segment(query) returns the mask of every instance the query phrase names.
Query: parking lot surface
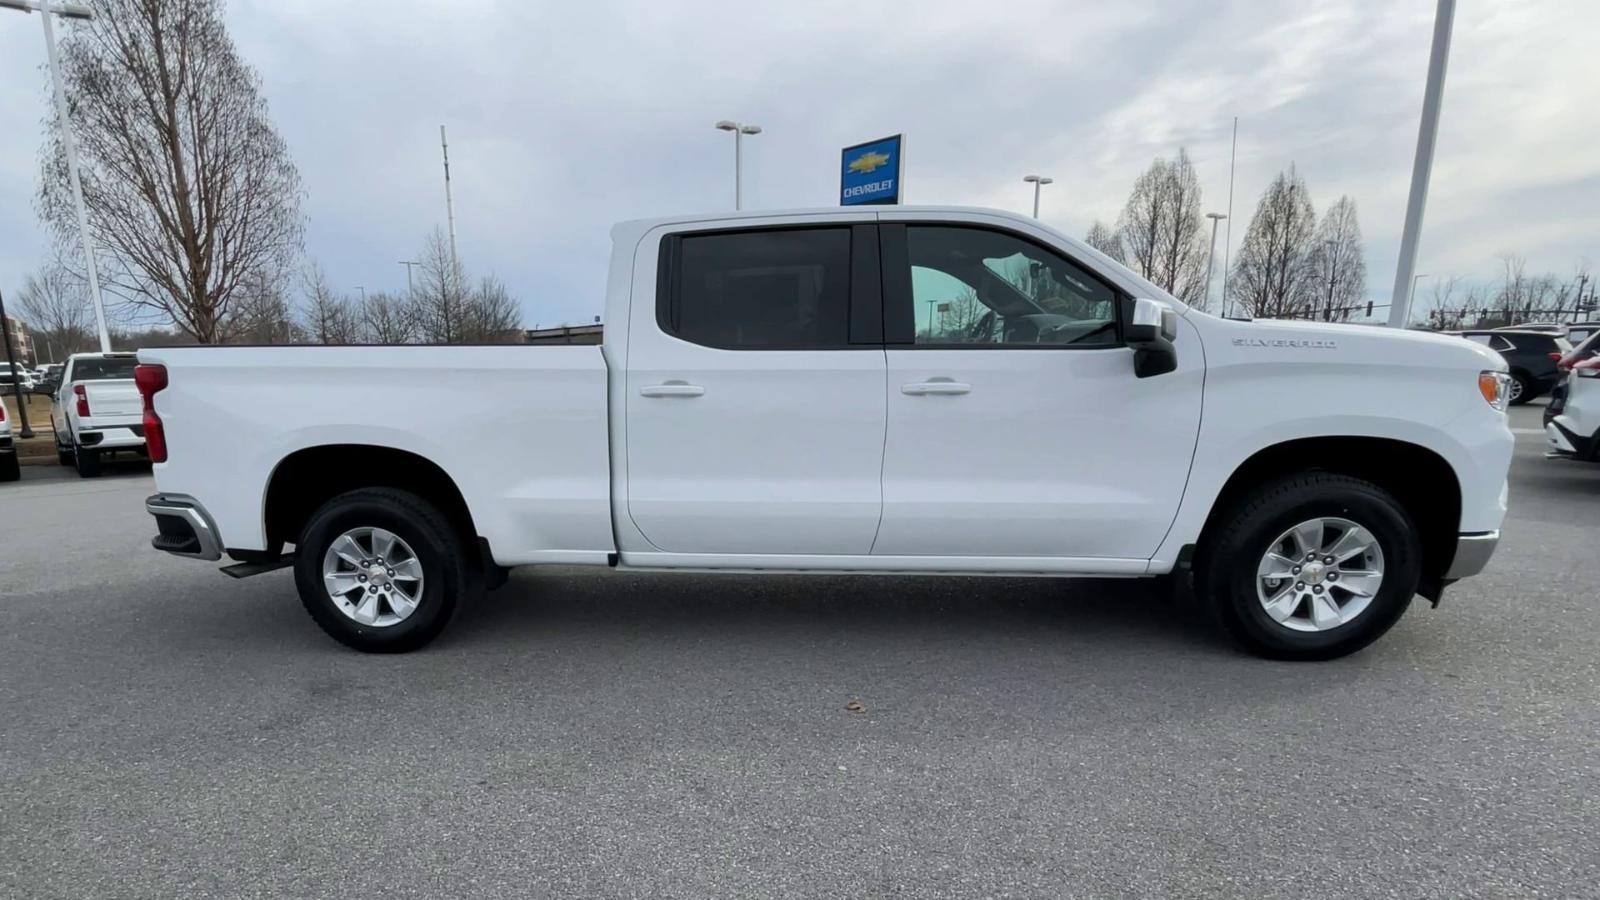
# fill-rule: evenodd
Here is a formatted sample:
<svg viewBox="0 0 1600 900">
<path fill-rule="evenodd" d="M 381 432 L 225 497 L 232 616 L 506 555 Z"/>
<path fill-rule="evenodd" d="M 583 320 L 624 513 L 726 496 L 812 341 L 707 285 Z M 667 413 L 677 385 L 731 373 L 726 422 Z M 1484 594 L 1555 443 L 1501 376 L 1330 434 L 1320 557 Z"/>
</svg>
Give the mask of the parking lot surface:
<svg viewBox="0 0 1600 900">
<path fill-rule="evenodd" d="M 1453 587 L 1437 611 L 1419 600 L 1391 634 L 1357 656 L 1319 665 L 1264 662 L 1238 653 L 1206 629 L 1197 611 L 1137 582 L 859 577 L 659 576 L 523 569 L 424 652 L 395 657 L 361 656 L 328 640 L 302 611 L 285 570 L 241 581 L 149 549 L 148 467 L 120 466 L 91 481 L 54 467 L 30 467 L 0 492 L 0 896 L 966 896 L 1575 897 L 1600 893 L 1600 466 L 1542 460 L 1537 406 L 1512 410 L 1518 441 L 1504 541 L 1486 574 Z"/>
</svg>

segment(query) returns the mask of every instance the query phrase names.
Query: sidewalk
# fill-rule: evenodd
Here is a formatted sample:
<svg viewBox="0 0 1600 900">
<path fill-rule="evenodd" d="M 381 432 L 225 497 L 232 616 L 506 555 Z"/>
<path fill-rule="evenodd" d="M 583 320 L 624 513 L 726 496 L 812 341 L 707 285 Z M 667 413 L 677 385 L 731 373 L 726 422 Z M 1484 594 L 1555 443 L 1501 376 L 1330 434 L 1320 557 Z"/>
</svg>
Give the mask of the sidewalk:
<svg viewBox="0 0 1600 900">
<path fill-rule="evenodd" d="M 28 421 L 35 436 L 29 439 L 21 438 L 21 419 L 18 413 L 14 395 L 8 392 L 4 396 L 6 416 L 18 455 L 18 460 L 22 465 L 56 463 L 54 434 L 51 422 L 51 400 L 47 395 L 26 394 Z"/>
</svg>

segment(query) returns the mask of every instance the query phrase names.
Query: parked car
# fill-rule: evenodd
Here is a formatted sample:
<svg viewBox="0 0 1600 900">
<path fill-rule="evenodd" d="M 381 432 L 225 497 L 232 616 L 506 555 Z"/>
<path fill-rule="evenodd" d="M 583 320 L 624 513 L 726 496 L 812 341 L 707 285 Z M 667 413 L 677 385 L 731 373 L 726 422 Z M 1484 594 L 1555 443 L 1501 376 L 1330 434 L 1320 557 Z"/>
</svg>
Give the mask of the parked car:
<svg viewBox="0 0 1600 900">
<path fill-rule="evenodd" d="M 1566 339 L 1575 346 L 1579 345 L 1595 334 L 1600 332 L 1600 322 L 1590 321 L 1570 324 L 1566 327 Z"/>
<path fill-rule="evenodd" d="M 1600 356 L 1590 356 L 1572 365 L 1564 385 L 1554 395 L 1544 417 L 1544 423 L 1547 442 L 1546 457 L 1591 461 L 1600 460 Z"/>
<path fill-rule="evenodd" d="M 0 362 L 0 390 L 9 389 L 15 384 L 20 386 L 24 392 L 30 392 L 34 386 L 34 379 L 30 370 L 20 364 Z"/>
<path fill-rule="evenodd" d="M 0 402 L 0 482 L 14 481 L 20 479 L 20 470 L 18 458 L 18 450 L 13 439 L 11 427 L 8 417 L 7 409 L 4 402 Z"/>
<path fill-rule="evenodd" d="M 52 413 L 58 459 L 62 465 L 75 466 L 81 478 L 100 475 L 101 461 L 106 454 L 118 452 L 145 452 L 146 445 L 141 400 L 133 379 L 136 358 L 134 353 L 84 353 L 71 355 L 65 364 L 62 384 L 55 394 Z"/>
<path fill-rule="evenodd" d="M 237 576 L 291 564 L 305 609 L 330 636 L 362 651 L 403 651 L 423 646 L 446 626 L 462 597 L 519 565 L 572 564 L 624 569 L 1150 577 L 1184 572 L 1227 633 L 1254 654 L 1321 659 L 1356 651 L 1389 629 L 1419 592 L 1436 601 L 1447 584 L 1482 570 L 1499 537 L 1513 440 L 1504 411 L 1510 384 L 1504 359 L 1481 345 L 1430 334 L 1322 323 L 1224 320 L 1190 308 L 1104 255 L 1028 217 L 967 208 L 739 213 L 633 222 L 614 227 L 602 346 L 167 348 L 141 350 L 137 377 L 158 491 L 146 504 L 159 529 L 152 546 L 183 557 L 238 560 Z"/>
<path fill-rule="evenodd" d="M 1466 330 L 1460 333 L 1462 337 L 1496 351 L 1506 360 L 1512 379 L 1510 402 L 1514 405 L 1523 404 L 1547 393 L 1561 381 L 1562 375 L 1556 365 L 1572 347 L 1563 336 L 1539 331 L 1495 329 L 1491 330 Z"/>
<path fill-rule="evenodd" d="M 1537 332 L 1547 334 L 1565 336 L 1569 326 L 1552 322 L 1530 322 L 1497 327 L 1489 330 L 1500 332 L 1515 331 L 1526 332 Z"/>
</svg>

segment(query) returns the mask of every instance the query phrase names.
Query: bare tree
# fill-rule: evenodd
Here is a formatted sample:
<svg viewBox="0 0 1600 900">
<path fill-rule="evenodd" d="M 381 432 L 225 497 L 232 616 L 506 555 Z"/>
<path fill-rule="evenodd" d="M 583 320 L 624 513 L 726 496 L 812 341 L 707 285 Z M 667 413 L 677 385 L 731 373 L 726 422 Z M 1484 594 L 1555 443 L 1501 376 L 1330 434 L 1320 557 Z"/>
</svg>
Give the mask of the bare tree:
<svg viewBox="0 0 1600 900">
<path fill-rule="evenodd" d="M 1085 238 L 1085 242 L 1118 262 L 1126 264 L 1126 258 L 1122 240 L 1117 230 L 1097 220 L 1092 225 Z"/>
<path fill-rule="evenodd" d="M 453 259 L 447 237 L 436 227 L 426 239 L 420 259 L 420 273 L 414 286 L 418 331 L 423 340 L 433 343 L 460 343 L 466 340 L 464 273 Z"/>
<path fill-rule="evenodd" d="M 93 315 L 84 282 L 72 273 L 58 260 L 52 260 L 27 277 L 18 297 L 18 306 L 22 318 L 28 322 L 38 344 L 50 362 L 59 361 L 71 353 L 93 350 L 98 346 L 93 331 Z"/>
<path fill-rule="evenodd" d="M 521 310 L 519 305 L 510 295 L 504 283 L 495 276 L 483 276 L 473 291 L 468 295 L 464 310 L 463 332 L 465 341 L 476 343 L 520 343 L 523 339 L 521 328 Z"/>
<path fill-rule="evenodd" d="M 1322 295 L 1321 318 L 1325 321 L 1343 321 L 1349 319 L 1357 307 L 1365 302 L 1366 292 L 1364 250 L 1355 202 L 1347 196 L 1341 196 L 1321 217 L 1314 239 L 1311 260 L 1316 291 Z"/>
<path fill-rule="evenodd" d="M 283 279 L 279 273 L 257 270 L 242 277 L 236 289 L 235 308 L 226 323 L 228 329 L 220 335 L 224 342 L 248 344 L 288 344 L 298 342 L 303 336 L 294 319 L 290 303 L 283 288 Z"/>
<path fill-rule="evenodd" d="M 1304 182 L 1292 166 L 1285 172 L 1280 172 L 1260 199 L 1240 248 L 1228 286 L 1230 298 L 1253 316 L 1267 318 L 1304 317 L 1315 308 L 1314 273 L 1311 261 L 1315 214 Z"/>
<path fill-rule="evenodd" d="M 421 272 L 413 287 L 416 330 L 421 339 L 433 343 L 491 343 L 518 342 L 522 340 L 520 306 L 499 279 L 488 275 L 469 289 L 467 272 L 453 260 L 447 237 L 437 227 L 426 240 L 421 256 Z"/>
<path fill-rule="evenodd" d="M 299 214 L 300 180 L 282 140 L 271 125 L 255 72 L 240 59 L 222 21 L 220 0 L 97 0 L 92 21 L 73 27 L 61 43 L 61 62 L 78 142 L 84 195 L 92 232 L 109 259 L 107 282 L 137 306 L 159 313 L 203 343 L 217 342 L 236 330 L 227 323 L 242 284 L 282 265 L 299 244 L 302 224 Z M 53 127 L 42 170 L 41 209 L 60 234 L 73 227 L 63 151 Z"/>
<path fill-rule="evenodd" d="M 1197 176 L 1185 150 L 1180 148 L 1176 159 L 1169 161 L 1158 157 L 1138 179 L 1119 219 L 1118 231 L 1126 256 L 1126 264 L 1161 288 L 1191 304 L 1202 305 L 1205 299 L 1204 281 L 1207 249 L 1202 225 L 1201 192 Z"/>
<path fill-rule="evenodd" d="M 333 290 L 320 266 L 312 263 L 301 276 L 306 300 L 302 329 L 313 343 L 328 345 L 339 345 L 357 343 L 363 339 L 360 316 L 349 298 Z"/>
<path fill-rule="evenodd" d="M 418 336 L 418 322 L 416 306 L 409 299 L 382 292 L 375 292 L 365 297 L 359 307 L 359 313 L 366 339 L 379 344 L 403 344 L 415 342 Z"/>
<path fill-rule="evenodd" d="M 1467 306 L 1466 299 L 1459 290 L 1461 281 L 1460 276 L 1452 275 L 1436 279 L 1433 283 L 1427 317 L 1428 328 L 1437 331 L 1451 331 L 1463 329 L 1469 317 L 1474 315 Z"/>
</svg>

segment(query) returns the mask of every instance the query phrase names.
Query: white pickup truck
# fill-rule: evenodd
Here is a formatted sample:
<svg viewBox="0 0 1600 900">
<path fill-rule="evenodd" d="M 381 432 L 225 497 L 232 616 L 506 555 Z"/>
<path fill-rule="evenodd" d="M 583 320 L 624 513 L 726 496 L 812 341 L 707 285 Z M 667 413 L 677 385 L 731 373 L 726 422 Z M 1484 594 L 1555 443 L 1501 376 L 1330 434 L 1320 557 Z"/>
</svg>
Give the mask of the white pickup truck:
<svg viewBox="0 0 1600 900">
<path fill-rule="evenodd" d="M 63 465 L 74 465 L 81 477 L 98 477 L 103 456 L 115 452 L 145 452 L 141 397 L 132 378 L 137 362 L 134 353 L 84 353 L 71 355 L 66 362 L 61 383 L 53 397 L 52 417 L 58 460 Z"/>
<path fill-rule="evenodd" d="M 705 215 L 623 223 L 613 229 L 603 346 L 168 348 L 140 351 L 145 427 L 160 493 L 148 499 L 162 551 L 214 561 L 227 552 L 241 575 L 292 563 L 304 607 L 333 638 L 365 651 L 421 647 L 443 629 L 462 599 L 517 565 L 560 564 L 653 570 L 1139 577 L 1186 573 L 1228 634 L 1253 653 L 1282 658 L 1327 658 L 1354 651 L 1386 632 L 1419 593 L 1436 601 L 1447 583 L 1481 570 L 1499 538 L 1513 441 L 1504 413 L 1509 381 L 1499 355 L 1462 339 L 1356 326 L 1223 320 L 1194 310 L 1087 246 L 1027 218 L 983 209 L 897 208 Z"/>
</svg>

